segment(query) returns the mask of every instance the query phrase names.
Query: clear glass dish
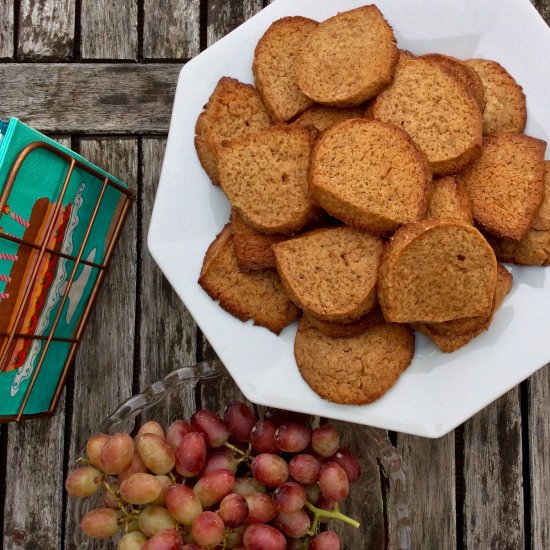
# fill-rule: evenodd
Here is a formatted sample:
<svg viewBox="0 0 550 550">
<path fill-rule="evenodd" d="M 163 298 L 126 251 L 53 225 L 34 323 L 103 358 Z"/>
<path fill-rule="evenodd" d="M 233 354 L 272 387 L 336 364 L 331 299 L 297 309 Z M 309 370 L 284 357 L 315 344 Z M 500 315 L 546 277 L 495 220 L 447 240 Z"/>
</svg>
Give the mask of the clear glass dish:
<svg viewBox="0 0 550 550">
<path fill-rule="evenodd" d="M 344 550 L 407 550 L 411 549 L 407 485 L 401 457 L 384 432 L 370 427 L 357 426 L 357 430 L 346 429 L 343 435 L 343 444 L 349 447 L 359 458 L 362 469 L 362 477 L 360 481 L 352 485 L 349 497 L 342 507 L 343 512 L 361 522 L 361 526 L 358 530 L 337 522 L 330 522 L 330 528 L 340 532 Z M 124 402 L 99 425 L 98 432 L 113 434 L 119 432 L 133 433 L 144 420 L 155 419 L 165 425 L 182 416 L 181 406 L 178 406 L 178 395 L 194 390 L 198 381 L 206 381 L 214 386 L 226 371 L 220 361 L 204 361 L 193 366 L 177 369 L 158 382 L 152 384 L 141 393 L 134 396 Z M 72 549 L 85 550 L 115 548 L 114 538 L 110 541 L 90 539 L 77 528 L 73 534 Z M 74 510 L 76 526 L 80 523 L 80 518 L 88 511 L 102 505 L 100 495 L 85 499 L 76 499 Z M 338 429 L 345 424 L 334 423 Z"/>
</svg>

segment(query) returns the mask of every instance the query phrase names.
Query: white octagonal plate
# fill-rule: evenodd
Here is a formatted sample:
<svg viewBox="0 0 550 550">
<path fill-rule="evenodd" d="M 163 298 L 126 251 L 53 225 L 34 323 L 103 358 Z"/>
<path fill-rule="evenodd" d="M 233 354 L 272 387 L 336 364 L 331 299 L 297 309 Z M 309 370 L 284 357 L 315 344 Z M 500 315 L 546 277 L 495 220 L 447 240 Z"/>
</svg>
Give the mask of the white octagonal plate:
<svg viewBox="0 0 550 550">
<path fill-rule="evenodd" d="M 278 0 L 185 65 L 179 77 L 165 158 L 148 237 L 148 245 L 152 255 L 191 313 L 244 394 L 253 402 L 429 437 L 438 437 L 448 432 L 527 377 L 550 360 L 550 279 L 547 269 L 513 267 L 514 285 L 490 330 L 465 347 L 451 354 L 440 353 L 428 339 L 417 334 L 415 359 L 393 388 L 376 403 L 365 406 L 346 406 L 333 404 L 320 399 L 300 377 L 293 356 L 295 324 L 285 329 L 279 337 L 263 328 L 240 322 L 225 312 L 202 291 L 197 282 L 205 250 L 229 218 L 229 204 L 220 189 L 211 185 L 198 161 L 193 144 L 195 121 L 220 77 L 227 75 L 252 84 L 251 66 L 255 44 L 272 21 L 287 15 L 301 15 L 322 20 L 336 13 L 362 5 L 361 0 Z M 411 2 L 380 0 L 377 4 L 394 29 L 399 46 L 415 53 L 440 52 L 463 58 L 478 57 L 494 59 L 504 65 L 523 87 L 527 97 L 528 121 L 526 133 L 547 140 L 550 133 L 550 113 L 547 96 L 550 86 L 550 31 L 528 0 L 418 0 Z"/>
</svg>

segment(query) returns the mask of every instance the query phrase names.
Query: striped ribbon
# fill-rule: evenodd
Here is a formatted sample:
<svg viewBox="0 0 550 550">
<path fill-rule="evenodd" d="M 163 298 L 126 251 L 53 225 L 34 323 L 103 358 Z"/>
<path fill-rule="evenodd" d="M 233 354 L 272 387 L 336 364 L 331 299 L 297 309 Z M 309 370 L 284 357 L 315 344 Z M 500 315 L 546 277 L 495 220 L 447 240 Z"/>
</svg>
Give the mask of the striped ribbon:
<svg viewBox="0 0 550 550">
<path fill-rule="evenodd" d="M 14 212 L 10 212 L 10 214 L 9 215 L 17 222 L 22 226 L 25 228 L 28 228 L 30 224 L 29 223 L 29 222 Z"/>
<path fill-rule="evenodd" d="M 7 276 L 9 275 L 0 274 L 0 281 L 6 282 L 7 283 L 11 281 L 11 277 Z"/>
<path fill-rule="evenodd" d="M 0 293 L 0 300 L 9 299 L 9 293 Z"/>
<path fill-rule="evenodd" d="M 14 254 L 4 253 L 0 253 L 0 260 L 6 260 L 13 261 L 17 261 L 18 257 L 18 256 Z"/>
</svg>

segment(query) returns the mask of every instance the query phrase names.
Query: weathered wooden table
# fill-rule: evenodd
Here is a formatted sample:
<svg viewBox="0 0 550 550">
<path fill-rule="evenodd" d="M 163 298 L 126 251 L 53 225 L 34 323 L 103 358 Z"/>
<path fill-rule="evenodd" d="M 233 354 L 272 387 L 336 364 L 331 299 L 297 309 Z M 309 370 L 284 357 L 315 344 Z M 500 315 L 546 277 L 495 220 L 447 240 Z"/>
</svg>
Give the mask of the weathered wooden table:
<svg viewBox="0 0 550 550">
<path fill-rule="evenodd" d="M 85 440 L 107 413 L 123 400 L 171 370 L 213 355 L 210 347 L 148 254 L 146 236 L 164 149 L 176 79 L 182 64 L 262 8 L 261 0 L 0 0 L 0 118 L 16 116 L 55 137 L 127 182 L 138 197 L 131 212 L 57 413 L 53 417 L 0 428 L 0 503 L 4 548 L 36 550 L 72 548 L 69 538 L 75 526 L 71 505 L 63 491 L 63 479 Z M 422 550 L 550 549 L 550 369 L 546 367 L 449 435 L 436 441 L 392 433 L 408 469 L 414 547 Z M 188 411 L 199 401 L 214 406 L 239 392 L 228 376 L 221 388 L 200 388 L 187 398 Z M 536 0 L 535 7 L 550 22 L 550 0 Z M 361 427 L 349 425 L 346 429 L 360 433 Z"/>
</svg>

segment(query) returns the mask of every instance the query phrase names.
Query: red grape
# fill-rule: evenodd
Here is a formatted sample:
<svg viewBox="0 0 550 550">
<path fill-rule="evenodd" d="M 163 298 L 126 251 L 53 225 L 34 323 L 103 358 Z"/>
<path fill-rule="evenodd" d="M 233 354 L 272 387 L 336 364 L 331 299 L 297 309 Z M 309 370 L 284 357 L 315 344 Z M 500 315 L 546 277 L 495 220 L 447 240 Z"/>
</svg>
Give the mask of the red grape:
<svg viewBox="0 0 550 550">
<path fill-rule="evenodd" d="M 288 480 L 288 465 L 284 459 L 277 455 L 269 453 L 264 453 L 256 456 L 253 460 L 251 466 L 251 472 L 255 479 L 267 487 L 274 488 Z"/>
<path fill-rule="evenodd" d="M 303 486 L 295 482 L 287 482 L 278 486 L 273 493 L 273 501 L 278 512 L 282 512 L 291 513 L 301 509 L 304 505 L 306 500 L 306 492 Z"/>
<path fill-rule="evenodd" d="M 279 512 L 274 521 L 275 526 L 285 535 L 292 538 L 299 538 L 305 536 L 311 527 L 311 521 L 307 513 L 302 509 L 291 513 Z"/>
<path fill-rule="evenodd" d="M 99 460 L 101 451 L 103 447 L 108 440 L 110 436 L 105 434 L 97 434 L 89 438 L 86 447 L 86 453 L 90 461 L 95 468 L 100 468 L 100 462 Z"/>
<path fill-rule="evenodd" d="M 87 513 L 82 519 L 80 525 L 83 532 L 89 536 L 95 538 L 105 538 L 114 536 L 118 532 L 120 515 L 118 511 L 108 508 L 97 508 Z"/>
<path fill-rule="evenodd" d="M 249 477 L 245 477 L 241 478 L 236 478 L 233 490 L 234 493 L 240 494 L 244 496 L 251 493 L 256 492 L 266 492 L 265 486 L 253 478 Z"/>
<path fill-rule="evenodd" d="M 291 422 L 298 423 L 309 424 L 311 420 L 311 416 L 306 414 L 285 410 L 274 408 L 269 408 L 266 412 L 265 416 L 266 420 L 270 420 L 272 422 L 277 426 L 287 423 Z"/>
<path fill-rule="evenodd" d="M 229 437 L 229 431 L 218 415 L 215 414 L 210 411 L 204 409 L 194 413 L 191 418 L 191 423 L 194 429 L 204 434 L 206 441 L 207 447 L 212 448 L 222 447 Z"/>
<path fill-rule="evenodd" d="M 243 539 L 244 545 L 247 550 L 286 550 L 287 546 L 285 538 L 281 532 L 271 526 L 259 524 L 249 525 L 245 532 Z"/>
<path fill-rule="evenodd" d="M 235 478 L 234 474 L 228 470 L 216 470 L 206 474 L 198 480 L 192 490 L 197 496 L 203 507 L 209 507 L 221 501 L 224 497 L 232 492 L 234 484 Z"/>
<path fill-rule="evenodd" d="M 339 502 L 345 499 L 349 493 L 349 482 L 345 471 L 337 462 L 328 462 L 321 467 L 319 478 L 319 482 L 322 494 L 329 499 Z"/>
<path fill-rule="evenodd" d="M 327 458 L 336 453 L 340 445 L 340 438 L 338 433 L 334 427 L 329 424 L 324 424 L 313 430 L 311 438 L 311 444 L 314 451 L 321 456 Z"/>
<path fill-rule="evenodd" d="M 275 453 L 279 451 L 275 442 L 276 425 L 268 420 L 260 420 L 255 424 L 250 433 L 250 440 L 254 449 L 258 453 Z"/>
<path fill-rule="evenodd" d="M 198 432 L 190 432 L 182 438 L 180 445 L 176 451 L 176 469 L 177 473 L 185 477 L 194 477 L 201 471 L 204 466 L 206 457 L 206 445 L 204 436 Z"/>
<path fill-rule="evenodd" d="M 345 471 L 347 476 L 350 483 L 353 483 L 360 479 L 361 473 L 361 468 L 359 462 L 353 453 L 347 448 L 341 447 L 331 459 L 331 461 L 337 462 Z"/>
<path fill-rule="evenodd" d="M 158 497 L 150 503 L 152 504 L 161 506 L 165 506 L 166 500 L 166 495 L 168 488 L 175 484 L 173 480 L 169 476 L 160 474 L 162 475 L 156 475 L 156 479 L 157 478 L 161 487 L 161 491 Z"/>
<path fill-rule="evenodd" d="M 327 531 L 320 533 L 313 538 L 308 550 L 340 550 L 340 541 L 339 537 L 335 532 L 331 531 Z"/>
<path fill-rule="evenodd" d="M 182 550 L 204 550 L 204 549 L 194 544 L 185 544 L 182 548 Z"/>
<path fill-rule="evenodd" d="M 109 438 L 102 447 L 99 458 L 101 470 L 109 474 L 118 474 L 124 470 L 131 462 L 134 454 L 134 443 L 131 437 L 125 433 L 117 433 Z"/>
<path fill-rule="evenodd" d="M 153 537 L 148 540 L 141 550 L 183 550 L 183 543 L 182 538 L 178 531 L 174 529 L 168 529 L 157 532 Z"/>
<path fill-rule="evenodd" d="M 148 539 L 142 533 L 138 531 L 134 531 L 126 534 L 122 537 L 118 543 L 117 550 L 143 550 L 144 546 Z"/>
<path fill-rule="evenodd" d="M 305 486 L 305 487 L 307 499 L 310 503 L 315 505 L 319 499 L 321 495 L 321 491 L 318 483 L 314 483 L 310 484 Z"/>
<path fill-rule="evenodd" d="M 122 482 L 120 488 L 120 492 L 123 499 L 130 504 L 139 505 L 147 504 L 157 499 L 161 492 L 161 486 L 159 481 L 154 475 L 146 473 L 134 473 Z"/>
<path fill-rule="evenodd" d="M 90 466 L 85 466 L 73 470 L 68 476 L 65 483 L 65 488 L 70 495 L 81 498 L 88 497 L 98 492 L 102 485 L 103 479 L 103 474 L 95 468 Z"/>
<path fill-rule="evenodd" d="M 172 486 L 167 490 L 166 497 L 166 506 L 171 516 L 179 522 L 187 526 L 191 526 L 193 522 L 203 510 L 200 501 L 193 491 L 188 486 L 177 484 Z"/>
<path fill-rule="evenodd" d="M 141 511 L 138 520 L 139 529 L 146 535 L 150 537 L 160 531 L 168 529 L 175 529 L 177 526 L 177 522 L 169 513 L 167 509 L 159 506 L 149 505 Z"/>
<path fill-rule="evenodd" d="M 166 442 L 176 451 L 181 443 L 183 437 L 194 430 L 190 424 L 182 420 L 176 420 L 169 426 L 166 432 Z"/>
<path fill-rule="evenodd" d="M 308 454 L 301 454 L 293 456 L 289 463 L 289 472 L 290 476 L 300 483 L 305 484 L 311 484 L 317 482 L 319 478 L 319 473 L 322 463 L 319 459 L 312 455 Z"/>
<path fill-rule="evenodd" d="M 220 504 L 219 510 L 219 514 L 225 525 L 229 527 L 237 527 L 243 524 L 246 520 L 248 516 L 248 504 L 245 498 L 241 495 L 235 493 L 231 493 L 223 498 Z"/>
<path fill-rule="evenodd" d="M 165 436 L 164 431 L 162 427 L 158 422 L 154 421 L 149 421 L 142 425 L 138 432 L 136 438 L 146 433 L 151 433 L 159 437 L 164 440 Z"/>
<path fill-rule="evenodd" d="M 124 481 L 134 473 L 147 473 L 148 470 L 137 451 L 135 451 L 132 457 L 132 461 L 130 463 L 123 471 L 118 474 L 118 478 L 120 482 Z"/>
<path fill-rule="evenodd" d="M 137 449 L 142 460 L 146 467 L 154 474 L 167 474 L 174 468 L 176 460 L 174 450 L 162 438 L 152 433 L 146 433 L 136 438 L 136 443 Z"/>
<path fill-rule="evenodd" d="M 207 456 L 205 466 L 203 470 L 203 475 L 211 471 L 222 469 L 228 470 L 235 474 L 237 470 L 237 461 L 232 451 L 228 448 L 223 448 Z"/>
<path fill-rule="evenodd" d="M 244 402 L 234 400 L 230 402 L 226 407 L 224 413 L 224 420 L 228 428 L 230 433 L 237 441 L 242 442 L 250 441 L 250 433 L 257 420 L 255 413 Z"/>
<path fill-rule="evenodd" d="M 244 533 L 247 527 L 246 525 L 242 525 L 237 528 L 231 529 L 226 529 L 225 537 L 224 542 L 227 548 L 233 549 L 238 547 L 239 548 L 244 548 L 242 544 Z"/>
<path fill-rule="evenodd" d="M 272 520 L 276 516 L 277 512 L 271 496 L 264 493 L 257 492 L 244 495 L 248 505 L 248 514 L 247 523 L 251 524 L 256 523 L 266 523 Z"/>
<path fill-rule="evenodd" d="M 275 433 L 275 442 L 278 448 L 279 449 L 286 452 L 301 452 L 307 448 L 311 440 L 311 429 L 307 426 L 303 424 L 293 423 L 287 423 L 280 426 Z"/>
<path fill-rule="evenodd" d="M 193 523 L 191 530 L 194 541 L 201 546 L 208 548 L 214 547 L 221 543 L 224 537 L 225 526 L 222 520 L 215 512 L 205 511 L 200 514 Z"/>
</svg>

